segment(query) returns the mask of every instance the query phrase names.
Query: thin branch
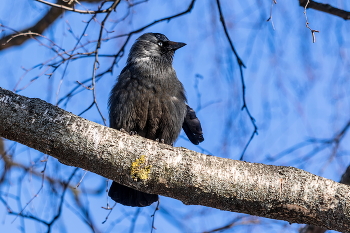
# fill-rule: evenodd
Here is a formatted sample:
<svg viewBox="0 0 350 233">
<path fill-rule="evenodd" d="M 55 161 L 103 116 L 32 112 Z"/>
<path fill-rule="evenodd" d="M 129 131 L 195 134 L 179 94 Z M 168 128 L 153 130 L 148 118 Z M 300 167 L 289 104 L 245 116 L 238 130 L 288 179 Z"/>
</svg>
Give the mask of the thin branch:
<svg viewBox="0 0 350 233">
<path fill-rule="evenodd" d="M 109 216 L 113 210 L 117 203 L 115 202 L 113 206 L 111 207 L 110 208 L 107 202 L 107 207 L 100 207 L 102 208 L 109 211 L 105 219 L 102 223 L 102 224 L 106 223 L 109 217 Z"/>
<path fill-rule="evenodd" d="M 115 58 L 112 64 L 113 67 L 124 54 L 124 50 L 132 35 L 143 31 L 144 30 L 154 25 L 164 21 L 168 21 L 168 22 L 172 19 L 179 17 L 188 13 L 192 11 L 193 8 L 196 1 L 197 0 L 192 0 L 187 9 L 184 11 L 174 15 L 156 20 L 140 28 L 130 32 L 126 34 L 119 35 L 114 37 L 112 37 L 109 39 L 124 37 L 126 36 L 127 37 L 124 43 L 119 50 L 115 56 Z"/>
<path fill-rule="evenodd" d="M 34 32 L 39 34 L 43 34 L 43 32 L 65 11 L 62 9 L 56 8 L 52 8 L 38 21 L 37 21 L 35 25 L 29 28 L 25 29 L 20 32 L 16 32 L 19 33 L 24 33 L 29 31 Z M 16 45 L 20 45 L 24 43 L 29 37 L 17 37 L 8 43 L 4 44 L 7 41 L 14 35 L 12 34 L 11 34 L 0 39 L 0 50 L 2 50 Z M 57 2 L 61 2 L 63 4 L 67 4 L 60 0 Z"/>
<path fill-rule="evenodd" d="M 14 212 L 10 211 L 12 212 L 9 212 L 9 214 L 14 215 L 16 215 L 16 219 L 18 215 L 19 216 L 22 216 L 20 217 L 31 219 L 44 224 L 47 226 L 50 224 L 48 222 L 34 216 L 27 214 L 23 214 L 22 212 L 18 213 Z"/>
<path fill-rule="evenodd" d="M 270 9 L 270 15 L 268 19 L 267 18 L 267 22 L 271 22 L 271 24 L 274 31 L 275 29 L 272 17 L 272 12 L 274 4 L 277 4 L 277 1 L 276 0 L 272 0 L 271 6 Z"/>
<path fill-rule="evenodd" d="M 85 14 L 91 14 L 106 13 L 111 11 L 111 9 L 110 8 L 103 10 L 92 11 L 88 10 L 80 10 L 70 7 L 67 6 L 62 4 L 57 4 L 49 2 L 42 0 L 35 0 L 37 1 L 53 7 L 66 10 L 71 11 L 78 13 Z M 96 0 L 96 2 L 100 1 L 101 0 Z M 70 2 L 66 3 L 69 4 L 69 3 Z"/>
<path fill-rule="evenodd" d="M 243 68 L 247 68 L 246 67 L 241 59 L 238 54 L 234 46 L 230 36 L 227 29 L 224 17 L 222 12 L 220 0 L 216 0 L 217 5 L 220 17 L 220 20 L 224 30 L 227 39 L 230 45 L 231 49 L 235 56 L 238 64 L 239 65 L 241 82 L 242 86 L 242 95 L 243 105 L 241 109 L 241 110 L 245 110 L 250 119 L 251 122 L 254 128 L 254 129 L 250 137 L 241 154 L 240 159 L 241 160 L 243 160 L 243 157 L 247 148 L 252 140 L 253 140 L 254 136 L 258 134 L 258 128 L 255 122 L 255 120 L 251 114 L 246 103 L 245 92 L 246 87 L 245 84 L 243 72 Z"/>
<path fill-rule="evenodd" d="M 350 119 L 341 130 L 331 138 L 329 139 L 322 139 L 312 138 L 302 142 L 296 144 L 272 157 L 267 158 L 268 160 L 273 161 L 274 161 L 294 152 L 295 151 L 308 146 L 316 144 L 321 144 L 321 146 L 310 152 L 307 157 L 313 156 L 314 155 L 324 149 L 333 145 L 333 149 L 332 151 L 331 158 L 335 156 L 341 142 L 344 137 L 348 131 L 350 127 Z M 305 155 L 304 158 L 305 160 Z"/>
<path fill-rule="evenodd" d="M 131 226 L 129 232 L 130 233 L 134 233 L 135 228 L 136 224 L 136 222 L 142 209 L 143 208 L 138 207 L 133 217 L 131 222 Z"/>
<path fill-rule="evenodd" d="M 160 200 L 158 199 L 156 208 L 155 209 L 153 215 L 151 215 L 152 219 L 151 233 L 153 233 L 153 230 L 156 229 L 155 226 L 154 222 L 155 224 L 155 215 L 158 210 L 159 210 Z"/>
<path fill-rule="evenodd" d="M 317 30 L 311 29 L 309 26 L 308 18 L 307 15 L 306 10 L 310 1 L 311 0 L 307 0 L 307 1 L 304 8 L 304 12 L 303 12 L 305 16 L 306 23 L 306 27 L 310 30 L 312 34 L 313 42 L 314 44 L 316 41 L 315 31 L 316 32 L 320 32 Z"/>
<path fill-rule="evenodd" d="M 234 46 L 227 29 L 224 17 L 222 12 L 220 0 L 216 0 L 219 13 L 220 17 L 220 20 L 222 25 L 227 39 L 230 45 L 231 49 L 233 52 L 237 60 L 237 64 L 238 62 L 239 66 L 241 66 L 245 68 L 247 68 L 246 67 L 241 59 L 238 54 Z"/>
<path fill-rule="evenodd" d="M 70 182 L 73 178 L 75 174 L 78 170 L 80 168 L 75 168 L 73 172 L 71 174 L 67 181 L 66 181 L 60 198 L 60 202 L 59 207 L 57 213 L 48 224 L 48 232 L 50 232 L 51 228 L 56 221 L 57 221 L 60 216 L 62 212 L 63 204 L 65 198 L 65 194 L 69 185 Z"/>
<path fill-rule="evenodd" d="M 255 218 L 248 219 L 244 221 L 242 219 L 245 217 L 243 216 L 239 216 L 235 218 L 227 224 L 221 227 L 216 228 L 209 231 L 206 231 L 202 233 L 207 233 L 222 232 L 226 230 L 230 229 L 236 226 L 241 225 L 258 224 L 260 221 Z"/>
<path fill-rule="evenodd" d="M 39 194 L 42 190 L 44 186 L 45 177 L 45 173 L 43 171 L 42 176 L 41 185 L 39 189 L 36 193 L 26 204 L 21 210 L 12 222 L 12 223 L 16 220 L 18 216 L 22 216 L 23 218 L 23 213 L 26 208 Z"/>
<path fill-rule="evenodd" d="M 77 189 L 79 187 L 83 180 L 88 171 L 84 170 L 84 173 L 82 177 L 78 183 L 75 187 Z"/>
<path fill-rule="evenodd" d="M 311 0 L 299 0 L 299 5 L 305 8 L 305 7 L 309 8 L 323 12 L 340 17 L 344 19 L 345 20 L 349 20 L 350 18 L 350 12 L 334 7 L 328 4 L 319 3 Z"/>
<path fill-rule="evenodd" d="M 99 107 L 96 97 L 96 72 L 99 66 L 99 59 L 98 61 L 99 54 L 99 50 L 101 47 L 101 41 L 102 39 L 103 31 L 105 28 L 105 24 L 110 15 L 110 13 L 113 11 L 109 11 L 103 20 L 101 24 L 100 29 L 98 40 L 95 51 L 95 59 L 93 67 L 92 78 L 92 87 L 93 99 L 93 103 L 96 107 L 104 123 L 104 125 L 107 125 L 106 120 L 102 113 L 102 112 Z M 116 9 L 116 8 L 120 2 L 120 0 L 115 0 L 110 9 Z"/>
<path fill-rule="evenodd" d="M 38 1 L 47 4 L 51 4 L 52 6 L 51 8 L 40 20 L 35 23 L 32 27 L 21 30 L 20 32 L 16 31 L 15 33 L 24 33 L 30 31 L 30 32 L 34 32 L 39 34 L 43 34 L 44 31 L 52 25 L 52 23 L 56 21 L 56 19 L 60 17 L 62 13 L 64 13 L 66 9 L 64 8 L 66 7 L 70 8 L 68 3 L 61 0 L 57 0 L 57 3 L 54 5 L 58 5 L 58 7 L 54 6 L 53 3 L 47 2 L 43 0 L 36 0 Z M 0 50 L 1 50 L 12 47 L 13 46 L 17 46 L 22 44 L 30 38 L 28 37 L 17 37 L 8 43 L 4 43 L 12 37 L 13 37 L 13 33 L 0 39 Z M 106 13 L 111 12 L 114 8 L 112 3 L 112 6 L 105 10 L 101 10 L 105 12 L 95 12 L 98 13 Z M 81 1 L 88 2 L 98 2 L 101 0 L 83 0 Z M 94 11 L 87 11 L 85 12 L 89 14 L 94 13 Z M 81 13 L 83 12 L 79 12 L 77 13 Z M 78 11 L 80 10 L 75 10 Z"/>
</svg>

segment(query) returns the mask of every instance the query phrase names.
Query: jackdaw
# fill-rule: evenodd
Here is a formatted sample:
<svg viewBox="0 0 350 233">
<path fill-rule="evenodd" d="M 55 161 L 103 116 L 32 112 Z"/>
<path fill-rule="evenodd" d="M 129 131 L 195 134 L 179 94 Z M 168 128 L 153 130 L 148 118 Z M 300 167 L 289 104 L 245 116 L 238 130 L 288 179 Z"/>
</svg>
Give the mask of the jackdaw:
<svg viewBox="0 0 350 233">
<path fill-rule="evenodd" d="M 191 142 L 197 145 L 204 140 L 200 122 L 196 116 L 195 111 L 186 104 L 186 100 L 185 91 L 182 84 L 178 79 L 175 71 L 172 66 L 173 56 L 176 50 L 186 45 L 185 43 L 169 41 L 165 35 L 158 33 L 146 33 L 139 37 L 133 45 L 131 49 L 127 60 L 127 64 L 120 74 L 117 82 L 111 91 L 109 99 L 109 113 L 110 127 L 115 129 L 127 131 L 132 134 L 136 133 L 141 136 L 153 140 L 158 140 L 163 143 L 172 145 L 177 138 L 180 132 L 182 127 Z M 141 192 L 117 183 L 113 181 L 108 194 L 114 201 L 127 206 L 141 207 L 150 205 L 158 200 L 158 195 Z"/>
</svg>

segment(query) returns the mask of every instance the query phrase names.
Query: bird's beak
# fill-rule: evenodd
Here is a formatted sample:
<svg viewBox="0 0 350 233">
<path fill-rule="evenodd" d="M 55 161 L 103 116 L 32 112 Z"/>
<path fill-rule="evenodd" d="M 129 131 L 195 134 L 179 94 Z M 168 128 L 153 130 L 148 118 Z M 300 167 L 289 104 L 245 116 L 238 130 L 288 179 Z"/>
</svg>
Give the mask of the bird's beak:
<svg viewBox="0 0 350 233">
<path fill-rule="evenodd" d="M 185 43 L 179 42 L 168 41 L 168 47 L 170 50 L 174 50 L 174 51 L 186 45 Z"/>
</svg>

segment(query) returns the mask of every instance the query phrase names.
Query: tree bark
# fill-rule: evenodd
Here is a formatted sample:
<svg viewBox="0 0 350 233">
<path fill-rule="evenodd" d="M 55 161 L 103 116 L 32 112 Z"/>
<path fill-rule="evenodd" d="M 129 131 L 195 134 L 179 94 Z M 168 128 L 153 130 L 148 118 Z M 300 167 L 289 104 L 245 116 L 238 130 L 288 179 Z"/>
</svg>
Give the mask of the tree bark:
<svg viewBox="0 0 350 233">
<path fill-rule="evenodd" d="M 287 221 L 291 223 L 304 223 L 350 233 L 350 188 L 346 185 L 335 182 L 292 167 L 274 166 L 233 160 L 202 154 L 182 148 L 176 148 L 137 136 L 132 136 L 87 120 L 70 113 L 39 99 L 34 99 L 21 96 L 0 88 L 0 136 L 19 142 L 56 158 L 62 163 L 72 166 L 80 167 L 138 190 L 163 195 L 177 199 L 189 205 L 201 205 L 220 209 Z"/>
<path fill-rule="evenodd" d="M 301 229 L 300 230 L 299 232 L 302 233 L 322 233 L 326 232 L 327 229 L 325 229 L 321 227 L 309 225 L 307 225 Z M 346 170 L 342 176 L 340 182 L 340 183 L 348 185 L 350 185 L 350 166 L 348 166 Z"/>
</svg>

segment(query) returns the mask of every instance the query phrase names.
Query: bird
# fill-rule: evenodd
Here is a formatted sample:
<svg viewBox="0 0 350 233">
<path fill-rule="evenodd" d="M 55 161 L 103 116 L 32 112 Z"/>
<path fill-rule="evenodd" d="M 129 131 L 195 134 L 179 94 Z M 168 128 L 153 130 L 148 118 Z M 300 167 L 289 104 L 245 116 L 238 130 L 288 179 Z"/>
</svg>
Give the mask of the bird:
<svg viewBox="0 0 350 233">
<path fill-rule="evenodd" d="M 108 103 L 110 127 L 119 130 L 144 137 L 149 139 L 158 141 L 165 144 L 172 145 L 178 137 L 182 128 L 191 142 L 197 145 L 204 140 L 203 134 L 200 122 L 196 116 L 195 112 L 187 103 L 184 87 L 177 77 L 176 73 L 172 65 L 173 61 L 173 57 L 176 50 L 186 45 L 185 43 L 171 41 L 164 35 L 160 33 L 145 33 L 136 39 L 130 50 L 125 67 L 124 67 L 111 91 Z M 138 191 L 113 181 L 108 193 L 112 200 L 125 206 L 140 207 L 148 206 L 159 200 L 158 194 L 149 194 L 144 192 Z"/>
</svg>

